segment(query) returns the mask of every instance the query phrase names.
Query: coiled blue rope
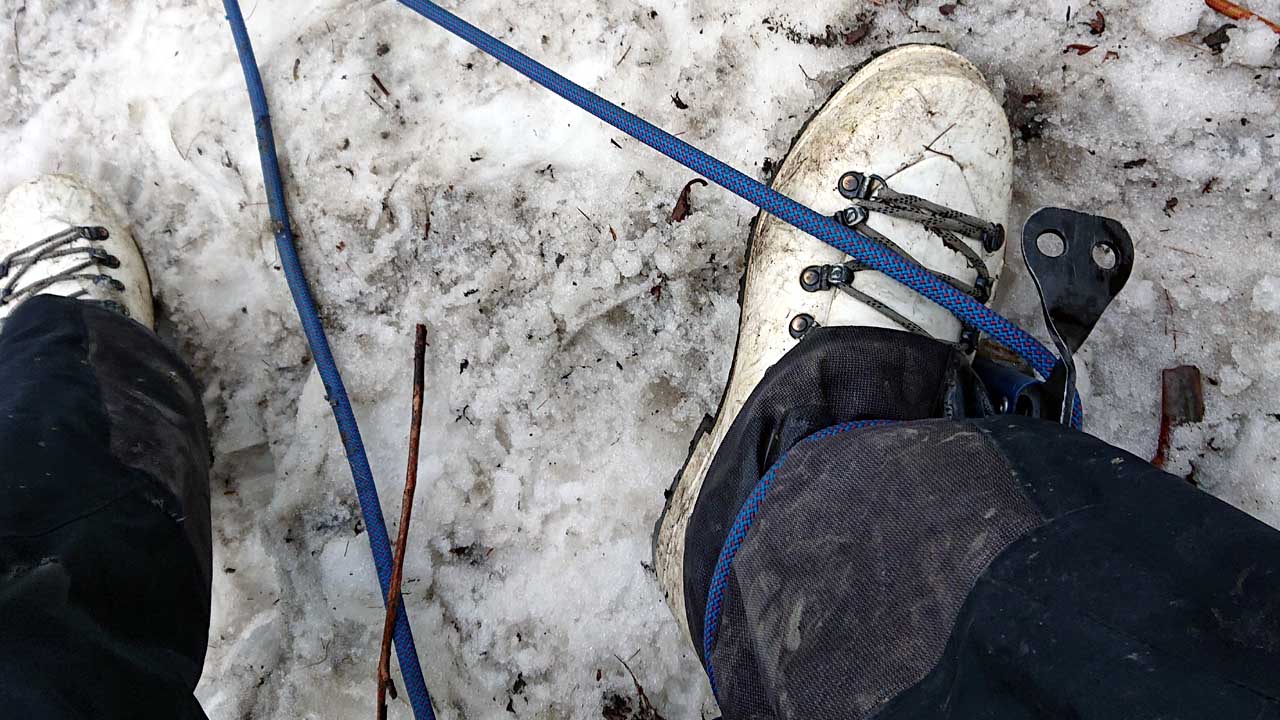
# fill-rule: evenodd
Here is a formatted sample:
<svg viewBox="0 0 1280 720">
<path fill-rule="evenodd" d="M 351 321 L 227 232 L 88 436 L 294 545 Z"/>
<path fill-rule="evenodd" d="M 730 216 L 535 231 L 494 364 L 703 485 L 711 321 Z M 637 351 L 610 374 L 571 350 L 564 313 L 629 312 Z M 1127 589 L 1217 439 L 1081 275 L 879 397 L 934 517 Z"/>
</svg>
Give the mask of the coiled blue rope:
<svg viewBox="0 0 1280 720">
<path fill-rule="evenodd" d="M 404 5 L 456 35 L 539 84 L 609 124 L 784 221 L 847 254 L 873 270 L 879 271 L 950 311 L 963 322 L 978 329 L 1028 362 L 1042 377 L 1048 379 L 1059 359 L 1034 337 L 1004 317 L 915 264 L 860 233 L 785 196 L 702 151 L 578 85 L 428 0 L 399 0 Z M 1084 423 L 1082 410 L 1077 400 L 1072 423 L 1079 428 Z"/>
<path fill-rule="evenodd" d="M 385 603 L 389 591 L 393 560 L 391 546 L 372 473 L 346 389 L 331 351 L 295 247 L 274 140 L 266 95 L 238 0 L 224 0 L 225 9 L 244 74 L 252 108 L 264 180 L 276 244 L 285 276 L 305 334 L 328 397 L 350 466 Z M 406 608 L 402 602 L 396 620 L 394 639 L 406 691 L 417 720 L 433 720 L 435 716 L 420 665 Z"/>
</svg>

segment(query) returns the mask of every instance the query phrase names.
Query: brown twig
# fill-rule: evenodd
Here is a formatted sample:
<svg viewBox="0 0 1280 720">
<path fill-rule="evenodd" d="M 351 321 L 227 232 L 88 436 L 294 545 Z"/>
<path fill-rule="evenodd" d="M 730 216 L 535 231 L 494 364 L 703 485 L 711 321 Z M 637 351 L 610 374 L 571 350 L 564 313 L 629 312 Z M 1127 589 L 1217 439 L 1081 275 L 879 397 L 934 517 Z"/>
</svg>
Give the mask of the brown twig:
<svg viewBox="0 0 1280 720">
<path fill-rule="evenodd" d="M 1219 13 L 1235 20 L 1245 20 L 1256 19 L 1267 25 L 1276 33 L 1280 34 L 1280 25 L 1249 10 L 1229 0 L 1205 0 L 1207 6 Z"/>
<path fill-rule="evenodd" d="M 695 185 L 702 186 L 707 186 L 708 182 L 700 178 L 689 181 L 684 187 L 679 195 L 677 202 L 669 217 L 669 223 L 679 223 L 684 221 L 693 211 L 691 203 L 691 193 L 692 189 Z"/>
<path fill-rule="evenodd" d="M 387 602 L 378 668 L 377 709 L 377 720 L 385 720 L 387 716 L 386 693 L 391 684 L 390 673 L 390 650 L 401 592 L 401 587 L 408 535 L 416 486 L 423 408 L 425 350 L 426 344 L 426 327 L 419 323 L 416 328 L 411 428 L 410 427 L 408 458 L 399 529 Z"/>
<path fill-rule="evenodd" d="M 1155 467 L 1164 469 L 1169 457 L 1173 438 L 1173 429 L 1177 426 L 1200 422 L 1204 419 L 1205 410 L 1201 371 L 1196 366 L 1179 366 L 1162 371 L 1161 416 L 1156 454 L 1151 462 Z"/>
</svg>

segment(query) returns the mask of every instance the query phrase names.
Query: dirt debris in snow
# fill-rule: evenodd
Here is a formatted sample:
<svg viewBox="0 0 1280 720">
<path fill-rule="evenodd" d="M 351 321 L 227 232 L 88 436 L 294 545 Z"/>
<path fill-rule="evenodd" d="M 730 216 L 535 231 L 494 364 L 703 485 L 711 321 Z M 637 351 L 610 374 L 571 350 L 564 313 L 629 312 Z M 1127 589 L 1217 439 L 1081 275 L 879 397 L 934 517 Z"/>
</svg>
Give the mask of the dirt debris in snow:
<svg viewBox="0 0 1280 720">
<path fill-rule="evenodd" d="M 688 171 L 628 140 L 391 2 L 364 7 L 276 0 L 258 3 L 249 20 L 270 97 L 302 251 L 385 498 L 398 494 L 404 453 L 401 338 L 419 317 L 431 324 L 419 515 L 411 529 L 404 595 L 441 717 L 503 717 L 515 677 L 528 683 L 512 702 L 518 717 L 598 717 L 607 692 L 635 700 L 632 679 L 611 658 L 624 655 L 665 717 L 713 716 L 714 706 L 694 651 L 672 622 L 646 563 L 653 524 L 695 427 L 717 405 L 738 329 L 736 295 L 753 209 L 714 187 L 696 190 L 697 212 L 668 223 Z M 1257 27 L 1216 14 L 1200 0 L 970 2 L 943 17 L 936 2 L 773 3 L 540 3 L 509 24 L 507 4 L 476 0 L 461 14 L 594 90 L 739 168 L 768 179 L 807 119 L 872 54 L 905 42 L 943 43 L 967 55 L 990 80 L 1016 128 L 1013 229 L 1046 204 L 1097 212 L 1123 221 L 1138 246 L 1135 274 L 1078 357 L 1088 431 L 1145 458 L 1155 453 L 1160 413 L 1159 368 L 1193 364 L 1206 372 L 1204 421 L 1175 429 L 1167 467 L 1262 519 L 1280 525 L 1280 463 L 1274 461 L 1280 391 L 1275 195 L 1280 189 L 1280 72 Z M 203 383 L 215 445 L 215 562 L 238 571 L 215 578 L 213 629 L 200 696 L 211 717 L 364 717 L 382 615 L 353 491 L 324 392 L 305 350 L 269 232 L 251 119 L 225 22 L 217 3 L 26 0 L 12 32 L 0 33 L 0 191 L 40 172 L 74 173 L 121 196 L 151 266 L 166 338 L 191 360 Z M 1035 332 L 1042 332 L 1034 289 L 1011 255 L 998 308 Z M 1252 0 L 1250 10 L 1280 18 L 1280 0 Z M 1230 20 L 1221 56 L 1204 41 Z M 1099 47 L 1085 56 L 1061 52 L 1072 43 Z M 1091 32 L 1096 11 L 1105 12 L 1106 32 Z M 460 558 L 453 548 L 489 548 Z"/>
</svg>

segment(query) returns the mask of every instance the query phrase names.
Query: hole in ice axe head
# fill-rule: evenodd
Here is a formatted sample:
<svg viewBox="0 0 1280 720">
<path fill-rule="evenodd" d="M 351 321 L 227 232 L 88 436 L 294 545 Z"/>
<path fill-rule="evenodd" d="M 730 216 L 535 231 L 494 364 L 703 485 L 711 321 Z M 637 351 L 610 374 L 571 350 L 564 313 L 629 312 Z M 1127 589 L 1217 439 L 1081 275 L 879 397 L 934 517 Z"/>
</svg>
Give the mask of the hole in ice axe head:
<svg viewBox="0 0 1280 720">
<path fill-rule="evenodd" d="M 1023 234 L 1024 259 L 1039 294 L 1047 328 L 1061 355 L 1062 361 L 1046 384 L 1046 410 L 1068 424 L 1075 402 L 1075 369 L 1073 354 L 1079 350 L 1111 302 L 1127 284 L 1134 262 L 1134 247 L 1130 236 L 1120 223 L 1111 219 L 1059 208 L 1045 208 L 1035 213 L 1026 223 Z"/>
</svg>

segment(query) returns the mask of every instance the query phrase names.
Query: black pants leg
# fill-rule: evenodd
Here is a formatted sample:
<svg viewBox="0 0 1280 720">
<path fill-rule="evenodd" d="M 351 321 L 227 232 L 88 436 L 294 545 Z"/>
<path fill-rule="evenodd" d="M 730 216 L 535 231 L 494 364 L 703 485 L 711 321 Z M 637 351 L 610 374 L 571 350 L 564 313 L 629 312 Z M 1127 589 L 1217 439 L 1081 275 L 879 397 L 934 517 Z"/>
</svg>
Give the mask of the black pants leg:
<svg viewBox="0 0 1280 720">
<path fill-rule="evenodd" d="M 1280 718 L 1280 533 L 1126 452 L 1053 423 L 1012 417 L 972 417 L 974 383 L 950 348 L 929 340 L 880 330 L 835 328 L 816 331 L 765 376 L 715 459 L 691 523 L 685 557 L 686 597 L 696 645 L 710 634 L 709 664 L 725 718 L 928 720 L 944 718 Z M 873 418 L 895 420 L 885 425 L 838 425 Z"/>
<path fill-rule="evenodd" d="M 200 675 L 206 648 L 210 606 L 209 446 L 199 392 L 188 368 L 145 327 L 86 302 L 37 296 L 19 307 L 0 330 L 0 716 L 18 718 L 205 718 L 192 693 Z"/>
</svg>

